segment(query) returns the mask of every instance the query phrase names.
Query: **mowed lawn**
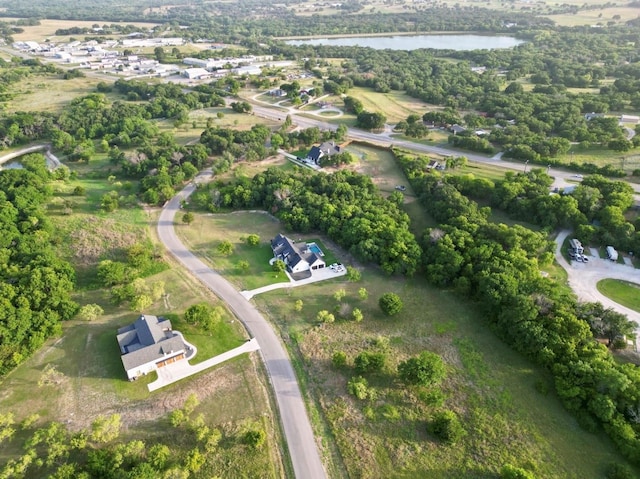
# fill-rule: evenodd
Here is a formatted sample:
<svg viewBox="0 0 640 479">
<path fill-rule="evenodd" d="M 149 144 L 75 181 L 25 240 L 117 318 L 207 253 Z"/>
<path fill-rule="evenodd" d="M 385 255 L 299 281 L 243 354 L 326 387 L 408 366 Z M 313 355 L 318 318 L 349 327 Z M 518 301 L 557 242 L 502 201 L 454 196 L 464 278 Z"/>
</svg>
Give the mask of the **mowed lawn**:
<svg viewBox="0 0 640 479">
<path fill-rule="evenodd" d="M 420 277 L 409 279 L 383 276 L 375 268 L 365 268 L 360 283 L 318 283 L 287 291 L 276 291 L 257 296 L 255 301 L 281 329 L 300 370 L 305 372 L 305 387 L 315 399 L 311 415 L 318 430 L 328 427 L 337 447 L 330 470 L 339 471 L 344 467 L 351 478 L 495 478 L 502 465 L 509 463 L 535 472 L 535 478 L 601 479 L 606 462 L 622 460 L 605 436 L 588 433 L 566 412 L 553 392 L 553 384 L 549 375 L 503 344 L 473 308 L 452 292 L 432 288 Z M 440 387 L 422 390 L 405 388 L 397 379 L 398 362 L 426 350 L 439 354 L 447 364 L 447 377 Z M 364 375 L 375 392 L 375 398 L 360 401 L 347 393 L 347 381 L 354 375 L 353 359 L 364 350 L 386 352 L 386 366 L 382 373 Z M 426 432 L 427 423 L 432 414 L 443 409 L 455 410 L 462 419 L 466 436 L 456 445 L 445 445 Z M 376 304 L 380 294 L 389 291 L 398 292 L 404 303 L 404 310 L 394 318 L 384 317 Z M 319 324 L 315 317 L 321 309 L 346 312 L 356 307 L 362 310 L 365 319 L 360 323 L 338 317 L 334 324 Z M 340 370 L 332 367 L 331 358 L 338 350 L 347 354 L 348 366 Z M 347 292 L 339 305 L 332 296 L 340 288 Z M 361 300 L 357 290 L 364 287 L 369 292 L 368 300 Z M 298 299 L 304 303 L 299 313 L 293 305 Z"/>
<path fill-rule="evenodd" d="M 239 211 L 229 214 L 220 214 L 196 215 L 195 221 L 191 225 L 177 224 L 176 229 L 178 235 L 189 249 L 241 290 L 249 290 L 270 284 L 288 281 L 287 275 L 274 272 L 268 261 L 274 257 L 269 242 L 279 233 L 286 233 L 278 221 L 270 215 L 260 212 Z M 230 241 L 233 246 L 233 253 L 229 255 L 222 254 L 216 249 L 222 241 Z M 259 234 L 261 243 L 256 246 L 249 246 L 244 239 L 251 234 Z M 247 261 L 250 265 L 246 270 L 241 267 L 240 261 Z M 299 240 L 303 238 L 300 234 L 291 239 Z"/>
<path fill-rule="evenodd" d="M 615 279 L 603 279 L 597 283 L 597 289 L 606 296 L 616 302 L 635 311 L 640 312 L 640 284 L 637 284 Z"/>
</svg>

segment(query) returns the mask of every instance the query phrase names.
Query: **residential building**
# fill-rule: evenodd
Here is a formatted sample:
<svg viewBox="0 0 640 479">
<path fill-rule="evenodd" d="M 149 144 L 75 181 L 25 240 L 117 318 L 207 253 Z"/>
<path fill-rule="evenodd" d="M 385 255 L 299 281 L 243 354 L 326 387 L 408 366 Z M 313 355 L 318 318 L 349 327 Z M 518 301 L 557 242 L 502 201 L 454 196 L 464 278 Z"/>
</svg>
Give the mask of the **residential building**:
<svg viewBox="0 0 640 479">
<path fill-rule="evenodd" d="M 296 244 L 291 239 L 279 233 L 271 242 L 271 245 L 275 260 L 281 260 L 286 264 L 288 271 L 295 274 L 307 271 L 311 271 L 325 268 L 326 264 L 323 258 L 323 254 L 319 248 L 313 243 L 309 244 L 305 243 Z"/>
<path fill-rule="evenodd" d="M 134 380 L 169 364 L 184 359 L 186 354 L 184 341 L 181 335 L 173 332 L 170 321 L 151 315 L 141 315 L 134 323 L 119 329 L 117 333 L 117 339 L 121 352 L 121 359 L 129 380 Z"/>
</svg>

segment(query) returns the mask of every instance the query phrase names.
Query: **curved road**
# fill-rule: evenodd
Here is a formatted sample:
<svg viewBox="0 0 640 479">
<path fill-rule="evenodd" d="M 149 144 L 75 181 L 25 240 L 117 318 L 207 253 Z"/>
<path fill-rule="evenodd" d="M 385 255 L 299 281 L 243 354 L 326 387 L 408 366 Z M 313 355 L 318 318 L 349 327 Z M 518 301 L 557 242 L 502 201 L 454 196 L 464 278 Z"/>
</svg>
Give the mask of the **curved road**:
<svg viewBox="0 0 640 479">
<path fill-rule="evenodd" d="M 244 325 L 252 336 L 258 340 L 260 351 L 274 391 L 287 444 L 296 478 L 303 479 L 325 479 L 326 476 L 296 376 L 288 356 L 278 337 L 271 326 L 252 304 L 241 295 L 232 285 L 216 272 L 207 266 L 187 249 L 177 237 L 174 227 L 174 217 L 180 209 L 180 202 L 186 199 L 195 189 L 195 185 L 191 184 L 179 193 L 164 206 L 159 219 L 157 229 L 159 237 L 167 249 L 177 260 L 206 286 L 225 302 Z"/>
</svg>

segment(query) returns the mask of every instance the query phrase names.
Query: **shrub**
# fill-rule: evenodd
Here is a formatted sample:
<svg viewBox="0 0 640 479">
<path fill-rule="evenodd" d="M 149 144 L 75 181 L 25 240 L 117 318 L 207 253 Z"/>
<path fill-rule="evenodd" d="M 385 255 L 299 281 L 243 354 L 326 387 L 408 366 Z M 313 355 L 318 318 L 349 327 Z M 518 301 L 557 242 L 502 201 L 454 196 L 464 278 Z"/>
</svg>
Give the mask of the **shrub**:
<svg viewBox="0 0 640 479">
<path fill-rule="evenodd" d="M 349 266 L 347 268 L 347 277 L 349 281 L 354 282 L 360 281 L 361 277 L 361 272 L 357 269 L 353 267 Z"/>
<path fill-rule="evenodd" d="M 256 234 L 249 234 L 246 239 L 246 243 L 250 246 L 258 246 L 260 243 L 260 236 Z"/>
<path fill-rule="evenodd" d="M 357 376 L 350 379 L 347 385 L 348 392 L 354 396 L 358 399 L 362 400 L 366 399 L 369 395 L 368 383 L 366 379 L 360 376 Z"/>
<path fill-rule="evenodd" d="M 78 317 L 82 320 L 87 321 L 92 321 L 96 319 L 101 316 L 104 312 L 103 308 L 97 304 L 88 304 L 82 307 L 81 307 L 78 313 Z"/>
<path fill-rule="evenodd" d="M 633 479 L 635 476 L 632 470 L 626 465 L 612 462 L 613 463 L 608 464 L 606 472 L 606 479 Z"/>
<path fill-rule="evenodd" d="M 507 464 L 502 467 L 500 474 L 500 479 L 535 479 L 532 473 L 528 471 L 521 468 L 516 467 L 509 464 Z"/>
<path fill-rule="evenodd" d="M 234 247 L 232 243 L 228 240 L 223 240 L 217 247 L 217 251 L 221 254 L 228 256 L 232 254 L 234 250 Z"/>
<path fill-rule="evenodd" d="M 465 432 L 459 419 L 455 412 L 449 410 L 437 413 L 429 424 L 427 430 L 429 432 L 448 444 L 453 444 L 465 435 Z"/>
<path fill-rule="evenodd" d="M 401 378 L 405 383 L 416 385 L 426 386 L 438 383 L 445 377 L 445 366 L 440 356 L 425 350 L 418 356 L 410 358 L 402 362 L 398 366 L 398 371 Z"/>
<path fill-rule="evenodd" d="M 332 366 L 338 369 L 341 369 L 345 367 L 347 363 L 347 356 L 345 352 L 343 351 L 336 351 L 332 356 Z"/>
<path fill-rule="evenodd" d="M 382 295 L 379 300 L 379 305 L 384 314 L 388 316 L 392 316 L 400 312 L 403 308 L 403 304 L 400 298 L 396 293 L 389 292 Z"/>
<path fill-rule="evenodd" d="M 244 443 L 255 449 L 260 448 L 265 443 L 266 437 L 266 433 L 261 429 L 253 429 L 246 432 L 243 437 Z"/>
<path fill-rule="evenodd" d="M 356 371 L 360 374 L 376 372 L 379 372 L 383 369 L 386 362 L 386 354 L 382 352 L 374 352 L 366 351 L 357 355 L 354 360 L 354 364 Z"/>
</svg>

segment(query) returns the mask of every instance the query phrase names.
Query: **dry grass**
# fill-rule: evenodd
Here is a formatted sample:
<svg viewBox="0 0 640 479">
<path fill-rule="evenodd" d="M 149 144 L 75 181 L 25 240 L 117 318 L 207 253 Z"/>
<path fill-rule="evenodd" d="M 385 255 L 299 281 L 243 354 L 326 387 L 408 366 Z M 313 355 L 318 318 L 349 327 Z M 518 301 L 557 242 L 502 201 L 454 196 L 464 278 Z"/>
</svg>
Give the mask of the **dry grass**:
<svg viewBox="0 0 640 479">
<path fill-rule="evenodd" d="M 348 95 L 358 99 L 362 102 L 365 110 L 373 112 L 380 112 L 384 113 L 389 123 L 395 123 L 404 119 L 412 113 L 417 113 L 421 115 L 429 109 L 429 105 L 421 101 L 411 97 L 401 92 L 378 93 L 366 88 L 355 87 L 350 89 Z"/>
<path fill-rule="evenodd" d="M 40 25 L 32 26 L 23 26 L 24 31 L 13 35 L 14 41 L 34 41 L 41 42 L 49 38 L 53 41 L 66 41 L 69 37 L 57 37 L 55 34 L 56 30 L 77 27 L 81 28 L 85 27 L 90 28 L 96 24 L 102 25 L 106 22 L 67 20 L 44 19 L 40 21 Z M 142 28 L 152 28 L 158 25 L 157 23 L 127 22 L 126 24 L 138 26 Z M 0 18 L 0 21 L 15 21 L 15 18 Z"/>
<path fill-rule="evenodd" d="M 38 111 L 59 112 L 75 98 L 95 92 L 95 88 L 100 79 L 92 77 L 77 78 L 66 80 L 58 76 L 33 76 L 11 86 L 10 93 L 15 95 L 14 99 L 8 104 L 8 111 L 12 112 L 19 111 Z"/>
<path fill-rule="evenodd" d="M 605 25 L 610 21 L 617 23 L 623 23 L 629 20 L 632 20 L 638 17 L 638 9 L 633 7 L 612 7 L 606 8 L 580 11 L 575 14 L 570 14 L 548 15 L 547 17 L 562 26 L 595 25 L 600 24 Z M 617 21 L 612 19 L 617 15 L 621 16 Z M 582 1 L 578 3 L 582 6 Z"/>
</svg>

